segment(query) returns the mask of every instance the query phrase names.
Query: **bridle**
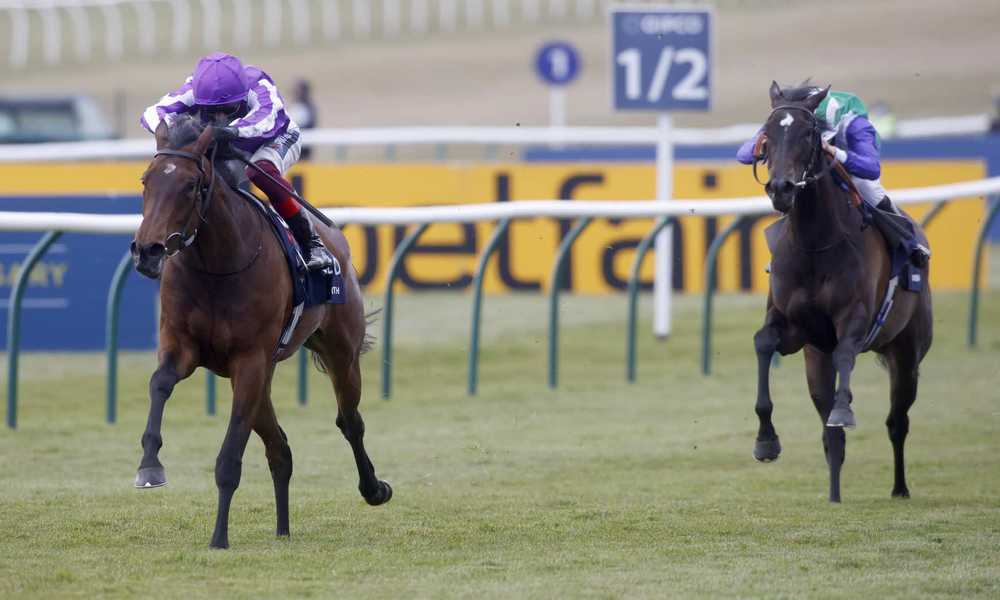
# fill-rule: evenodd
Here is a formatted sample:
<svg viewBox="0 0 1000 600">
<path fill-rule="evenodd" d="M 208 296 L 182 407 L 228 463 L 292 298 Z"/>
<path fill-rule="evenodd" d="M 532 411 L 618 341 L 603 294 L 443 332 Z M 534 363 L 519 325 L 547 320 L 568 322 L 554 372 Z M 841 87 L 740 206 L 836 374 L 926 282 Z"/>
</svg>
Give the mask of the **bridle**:
<svg viewBox="0 0 1000 600">
<path fill-rule="evenodd" d="M 180 150 L 166 149 L 158 150 L 154 155 L 154 159 L 161 156 L 172 156 L 192 160 L 198 168 L 199 174 L 197 185 L 198 195 L 185 222 L 184 229 L 169 234 L 163 243 L 167 257 L 171 257 L 193 244 L 199 231 L 197 224 L 189 234 L 188 227 L 192 220 L 191 216 L 196 212 L 200 223 L 207 223 L 206 214 L 213 194 L 215 183 L 214 169 L 210 176 L 205 169 L 204 163 L 207 157 L 210 164 L 214 164 L 215 145 L 213 144 L 210 157 Z M 206 185 L 205 178 L 209 180 Z"/>
<path fill-rule="evenodd" d="M 811 123 L 810 140 L 811 148 L 810 159 L 799 180 L 792 183 L 797 188 L 803 188 L 814 183 L 828 174 L 836 162 L 830 159 L 824 160 L 822 146 L 822 127 L 820 121 L 810 109 L 801 106 L 793 105 L 782 105 L 774 108 L 768 117 L 767 123 L 773 118 L 776 112 L 783 110 L 793 110 L 805 113 Z M 763 149 L 766 138 L 762 132 L 753 153 L 753 174 L 756 181 L 760 184 L 765 186 L 770 183 L 770 174 L 768 182 L 762 182 L 757 173 L 757 164 L 766 159 Z M 818 170 L 814 170 L 818 159 L 823 164 Z"/>
</svg>

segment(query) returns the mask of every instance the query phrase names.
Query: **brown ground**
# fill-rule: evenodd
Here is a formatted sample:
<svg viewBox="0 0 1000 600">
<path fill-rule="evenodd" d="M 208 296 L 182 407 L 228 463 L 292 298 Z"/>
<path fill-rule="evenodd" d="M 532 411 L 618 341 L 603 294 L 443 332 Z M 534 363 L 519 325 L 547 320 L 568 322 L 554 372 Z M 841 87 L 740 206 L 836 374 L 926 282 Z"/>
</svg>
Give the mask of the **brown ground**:
<svg viewBox="0 0 1000 600">
<path fill-rule="evenodd" d="M 711 113 L 679 116 L 678 122 L 690 125 L 721 125 L 760 119 L 766 108 L 766 91 L 771 78 L 790 83 L 806 77 L 860 93 L 867 100 L 885 99 L 900 117 L 979 113 L 990 110 L 990 98 L 1000 84 L 1000 37 L 1000 2 L 993 0 L 939 0 L 807 2 L 770 1 L 718 8 L 715 107 Z M 287 89 L 295 78 L 306 75 L 316 88 L 322 126 L 545 124 L 547 117 L 546 98 L 530 67 L 532 54 L 541 40 L 557 37 L 572 41 L 583 50 L 584 76 L 570 89 L 570 119 L 573 124 L 651 123 L 651 115 L 618 115 L 611 111 L 608 87 L 608 33 L 602 25 L 580 27 L 469 35 L 423 41 L 350 43 L 338 46 L 245 53 L 247 59 L 263 66 Z M 5 75 L 4 92 L 84 92 L 98 97 L 112 113 L 114 92 L 124 92 L 123 110 L 115 111 L 130 136 L 139 134 L 136 122 L 142 108 L 179 82 L 190 71 L 195 56 L 87 67 L 74 66 Z"/>
</svg>

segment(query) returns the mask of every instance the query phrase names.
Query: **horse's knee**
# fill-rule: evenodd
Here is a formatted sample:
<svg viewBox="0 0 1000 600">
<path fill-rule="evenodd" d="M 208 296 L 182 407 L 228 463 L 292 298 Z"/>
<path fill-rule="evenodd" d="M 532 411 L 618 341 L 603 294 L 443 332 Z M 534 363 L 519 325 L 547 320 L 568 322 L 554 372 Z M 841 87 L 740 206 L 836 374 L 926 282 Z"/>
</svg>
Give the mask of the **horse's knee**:
<svg viewBox="0 0 1000 600">
<path fill-rule="evenodd" d="M 886 424 L 890 440 L 894 442 L 904 441 L 908 433 L 909 425 L 909 420 L 907 415 L 896 415 L 890 414 L 886 420 Z"/>
<path fill-rule="evenodd" d="M 780 343 L 780 335 L 777 329 L 772 326 L 765 326 L 754 334 L 754 343 L 755 351 L 760 355 L 765 355 L 769 357 L 776 351 Z"/>
<path fill-rule="evenodd" d="M 287 481 L 291 479 L 293 468 L 293 458 L 291 450 L 287 444 L 283 444 L 275 453 L 267 452 L 267 459 L 273 478 L 277 481 Z"/>
<path fill-rule="evenodd" d="M 241 476 L 241 468 L 242 464 L 239 458 L 229 456 L 224 453 L 219 455 L 217 459 L 215 472 L 216 484 L 220 490 L 234 490 L 239 487 Z"/>
<path fill-rule="evenodd" d="M 356 412 L 352 416 L 346 417 L 342 414 L 338 414 L 336 421 L 337 427 L 341 430 L 346 439 L 353 439 L 363 437 L 365 432 L 365 426 L 360 414 Z"/>
<path fill-rule="evenodd" d="M 174 388 L 179 379 L 177 375 L 171 367 L 164 365 L 157 369 L 153 374 L 150 380 L 149 387 L 150 398 L 165 400 L 171 395 Z"/>
</svg>

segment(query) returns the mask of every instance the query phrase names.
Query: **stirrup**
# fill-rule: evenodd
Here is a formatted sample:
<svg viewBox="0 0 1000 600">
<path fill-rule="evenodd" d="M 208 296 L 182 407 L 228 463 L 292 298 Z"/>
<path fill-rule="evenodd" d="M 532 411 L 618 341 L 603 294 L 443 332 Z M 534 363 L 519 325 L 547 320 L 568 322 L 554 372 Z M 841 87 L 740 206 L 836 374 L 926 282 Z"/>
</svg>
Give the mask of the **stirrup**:
<svg viewBox="0 0 1000 600">
<path fill-rule="evenodd" d="M 333 257 L 323 244 L 317 246 L 310 243 L 308 247 L 308 254 L 304 257 L 306 262 L 306 266 L 308 270 L 322 270 L 333 266 Z"/>
</svg>

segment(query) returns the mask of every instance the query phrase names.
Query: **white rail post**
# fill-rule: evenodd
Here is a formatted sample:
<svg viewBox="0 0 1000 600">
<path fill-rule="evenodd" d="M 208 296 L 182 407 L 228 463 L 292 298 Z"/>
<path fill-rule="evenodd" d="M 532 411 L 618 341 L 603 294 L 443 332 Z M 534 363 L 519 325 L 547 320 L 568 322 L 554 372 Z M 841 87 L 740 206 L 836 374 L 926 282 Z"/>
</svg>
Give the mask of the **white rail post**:
<svg viewBox="0 0 1000 600">
<path fill-rule="evenodd" d="M 252 34 L 252 18 L 253 2 L 246 2 L 242 0 L 231 0 L 233 15 L 233 46 L 242 49 L 250 46 Z"/>
<path fill-rule="evenodd" d="M 58 10 L 54 4 L 40 8 L 39 12 L 42 23 L 44 55 L 43 55 L 45 63 L 49 65 L 54 65 L 60 62 L 62 46 L 61 23 Z"/>
<path fill-rule="evenodd" d="M 510 26 L 511 21 L 510 0 L 492 0 L 492 19 L 494 29 L 502 29 Z"/>
<path fill-rule="evenodd" d="M 132 4 L 136 16 L 137 24 L 138 45 L 141 52 L 145 55 L 150 55 L 155 52 L 156 46 L 155 16 L 151 4 L 148 0 L 140 0 Z"/>
<path fill-rule="evenodd" d="M 188 0 L 171 0 L 170 3 L 172 11 L 172 51 L 177 54 L 185 53 L 188 49 L 190 41 L 190 31 L 192 23 L 191 14 L 191 10 Z"/>
<path fill-rule="evenodd" d="M 473 29 L 482 29 L 484 22 L 484 0 L 465 0 L 465 20 L 468 26 Z"/>
<path fill-rule="evenodd" d="M 365 39 L 370 37 L 372 32 L 372 19 L 370 3 L 366 0 L 352 0 L 352 12 L 353 34 L 354 38 L 359 39 Z"/>
<path fill-rule="evenodd" d="M 264 9 L 263 15 L 264 23 L 264 42 L 269 47 L 277 46 L 280 42 L 282 31 L 282 2 L 279 0 L 270 0 L 263 3 Z"/>
<path fill-rule="evenodd" d="M 411 0 L 410 5 L 410 13 L 409 20 L 411 32 L 421 35 L 425 34 L 429 31 L 430 13 L 428 0 Z"/>
<path fill-rule="evenodd" d="M 399 37 L 402 27 L 402 9 L 400 0 L 382 0 L 382 28 L 383 36 L 389 38 L 395 38 Z"/>
<path fill-rule="evenodd" d="M 458 7 L 457 0 L 439 0 L 439 25 L 441 30 L 450 33 L 456 31 L 458 23 Z"/>
<path fill-rule="evenodd" d="M 26 65 L 29 53 L 30 23 L 27 11 L 23 8 L 13 8 L 8 11 L 11 28 L 9 61 L 11 66 L 18 69 L 22 68 Z"/>
<path fill-rule="evenodd" d="M 539 0 L 521 0 L 521 14 L 522 20 L 533 24 L 538 22 L 540 18 L 540 4 Z"/>
<path fill-rule="evenodd" d="M 673 226 L 668 226 L 656 237 L 655 252 L 654 305 L 653 334 L 658 338 L 667 338 L 671 331 L 672 262 Z M 672 200 L 673 182 L 673 166 L 672 117 L 668 114 L 659 114 L 657 120 L 659 137 L 656 154 L 656 200 L 661 201 L 668 201 Z"/>
<path fill-rule="evenodd" d="M 105 45 L 106 56 L 114 61 L 120 59 L 124 52 L 124 45 L 123 41 L 124 31 L 118 4 L 105 4 L 101 6 L 104 23 Z"/>
<path fill-rule="evenodd" d="M 310 42 L 311 37 L 310 16 L 310 8 L 308 0 L 290 0 L 290 16 L 292 24 L 293 40 L 293 44 L 301 46 L 306 45 Z"/>
<path fill-rule="evenodd" d="M 339 38 L 340 34 L 341 23 L 339 1 L 335 0 L 326 0 L 323 4 L 323 32 L 324 38 L 328 41 L 335 41 Z"/>
<path fill-rule="evenodd" d="M 77 61 L 83 63 L 88 62 L 91 55 L 91 32 L 88 14 L 82 6 L 78 5 L 72 5 L 67 8 L 73 33 L 74 41 L 74 50 Z"/>
<path fill-rule="evenodd" d="M 568 16 L 569 12 L 568 0 L 549 0 L 549 13 L 552 18 L 558 20 L 563 20 Z"/>
<path fill-rule="evenodd" d="M 200 0 L 201 8 L 201 21 L 203 45 L 207 50 L 214 51 L 219 49 L 220 45 L 221 15 L 219 0 Z"/>
<path fill-rule="evenodd" d="M 589 20 L 594 16 L 596 7 L 596 0 L 577 0 L 576 5 L 576 13 L 579 18 Z"/>
</svg>

